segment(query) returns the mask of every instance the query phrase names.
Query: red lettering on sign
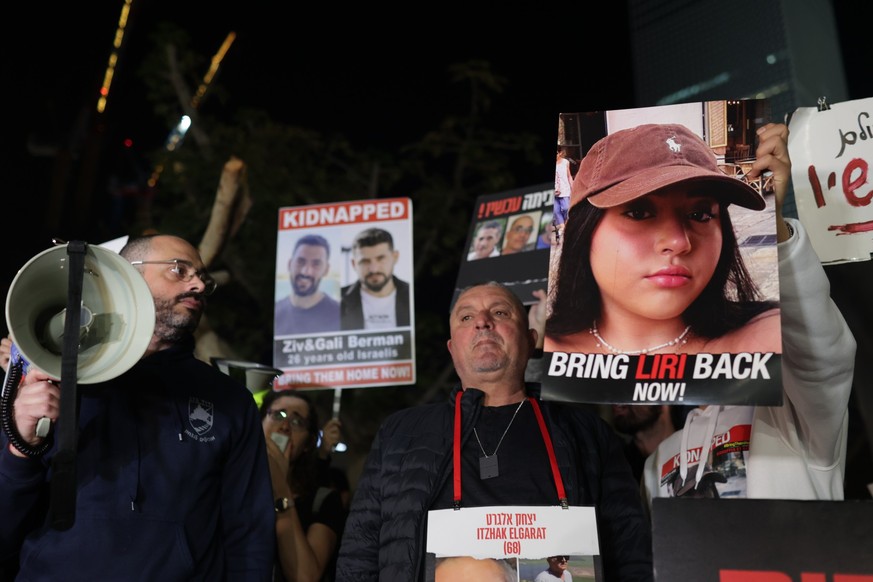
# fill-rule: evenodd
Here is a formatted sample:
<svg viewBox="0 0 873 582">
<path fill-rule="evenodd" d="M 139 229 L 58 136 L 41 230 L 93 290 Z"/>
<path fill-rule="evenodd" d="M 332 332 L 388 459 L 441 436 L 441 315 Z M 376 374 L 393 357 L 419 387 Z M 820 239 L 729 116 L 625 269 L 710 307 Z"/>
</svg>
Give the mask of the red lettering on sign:
<svg viewBox="0 0 873 582">
<path fill-rule="evenodd" d="M 859 158 L 854 158 L 848 163 L 842 175 L 842 185 L 844 194 L 849 204 L 856 207 L 865 206 L 869 205 L 873 194 L 873 188 L 866 195 L 858 196 L 855 195 L 855 191 L 867 182 L 867 175 L 868 165 L 866 161 Z M 856 169 L 859 170 L 859 175 L 853 179 L 852 175 Z"/>
<path fill-rule="evenodd" d="M 841 184 L 843 196 L 849 205 L 853 207 L 861 207 L 869 205 L 873 199 L 873 188 L 867 194 L 855 192 L 867 183 L 868 164 L 864 159 L 854 158 L 847 163 L 841 175 Z M 824 193 L 814 165 L 810 165 L 808 169 L 808 177 L 816 207 L 820 208 L 826 205 Z M 829 191 L 836 186 L 836 175 L 832 171 L 827 178 L 827 185 Z"/>
</svg>

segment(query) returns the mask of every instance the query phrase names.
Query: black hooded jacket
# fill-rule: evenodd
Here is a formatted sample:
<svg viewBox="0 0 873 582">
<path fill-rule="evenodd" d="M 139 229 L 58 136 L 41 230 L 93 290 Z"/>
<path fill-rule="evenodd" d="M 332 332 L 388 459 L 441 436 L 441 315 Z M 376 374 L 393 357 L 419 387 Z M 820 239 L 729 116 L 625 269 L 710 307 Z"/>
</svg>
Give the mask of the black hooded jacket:
<svg viewBox="0 0 873 582">
<path fill-rule="evenodd" d="M 395 412 L 384 421 L 375 439 L 356 489 L 340 550 L 336 579 L 347 581 L 415 581 L 424 579 L 427 515 L 428 510 L 445 508 L 436 502 L 452 474 L 452 442 L 455 396 L 458 386 L 448 402 L 424 405 Z M 594 506 L 597 515 L 599 544 L 606 580 L 628 582 L 653 580 L 650 525 L 644 513 L 638 488 L 622 451 L 621 442 L 608 424 L 595 414 L 581 407 L 555 402 L 539 402 L 552 443 L 570 506 Z M 473 438 L 473 429 L 482 411 L 484 392 L 468 387 L 461 398 L 462 414 L 461 438 L 464 443 Z M 542 505 L 558 505 L 556 497 L 542 500 Z"/>
</svg>

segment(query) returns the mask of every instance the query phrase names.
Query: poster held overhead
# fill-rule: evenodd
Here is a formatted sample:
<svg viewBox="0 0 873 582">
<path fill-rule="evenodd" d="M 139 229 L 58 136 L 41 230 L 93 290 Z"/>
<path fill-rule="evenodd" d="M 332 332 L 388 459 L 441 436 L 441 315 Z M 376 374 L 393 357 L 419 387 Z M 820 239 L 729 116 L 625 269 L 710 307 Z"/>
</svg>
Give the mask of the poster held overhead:
<svg viewBox="0 0 873 582">
<path fill-rule="evenodd" d="M 543 398 L 593 403 L 736 404 L 781 405 L 781 331 L 774 195 L 763 180 L 750 180 L 749 171 L 753 159 L 747 156 L 770 105 L 764 100 L 705 102 L 559 116 L 559 131 L 571 156 L 581 160 L 574 174 L 568 217 L 557 247 L 553 247 L 549 277 L 549 304 L 544 345 Z"/>
<path fill-rule="evenodd" d="M 830 105 L 824 110 L 813 107 L 798 108 L 790 118 L 788 146 L 792 159 L 792 179 L 799 219 L 804 223 L 816 253 L 824 265 L 870 260 L 873 249 L 873 187 L 871 187 L 870 166 L 873 161 L 873 120 L 873 97 Z"/>
<path fill-rule="evenodd" d="M 476 199 L 475 208 L 466 243 L 451 304 L 466 286 L 492 280 L 502 283 L 511 289 L 525 305 L 529 305 L 538 301 L 533 292 L 540 289 L 545 290 L 548 283 L 549 250 L 552 244 L 555 226 L 553 218 L 554 188 L 550 182 L 524 188 L 480 196 Z"/>
<path fill-rule="evenodd" d="M 280 208 L 277 242 L 273 366 L 283 371 L 274 384 L 275 389 L 296 388 L 316 389 L 415 384 L 412 204 L 409 198 L 363 200 Z"/>
</svg>

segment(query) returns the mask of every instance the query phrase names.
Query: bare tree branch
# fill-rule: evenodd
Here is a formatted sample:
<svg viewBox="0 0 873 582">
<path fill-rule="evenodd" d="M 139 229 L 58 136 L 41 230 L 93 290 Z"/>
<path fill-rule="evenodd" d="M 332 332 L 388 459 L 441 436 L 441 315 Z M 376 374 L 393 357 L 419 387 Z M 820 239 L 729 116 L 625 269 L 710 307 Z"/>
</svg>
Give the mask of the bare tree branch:
<svg viewBox="0 0 873 582">
<path fill-rule="evenodd" d="M 237 233 L 253 204 L 245 177 L 245 163 L 233 155 L 223 166 L 209 223 L 201 241 L 198 249 L 206 267 L 211 266 L 217 256 L 221 254 L 228 241 Z"/>
</svg>

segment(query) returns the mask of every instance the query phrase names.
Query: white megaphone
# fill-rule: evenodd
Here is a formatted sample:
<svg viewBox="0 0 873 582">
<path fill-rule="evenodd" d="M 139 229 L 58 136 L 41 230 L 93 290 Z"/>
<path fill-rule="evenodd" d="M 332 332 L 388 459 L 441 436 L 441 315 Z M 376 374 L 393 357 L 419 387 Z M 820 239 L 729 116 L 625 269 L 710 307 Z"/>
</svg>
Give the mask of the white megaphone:
<svg viewBox="0 0 873 582">
<path fill-rule="evenodd" d="M 121 375 L 142 358 L 151 340 L 155 324 L 155 309 L 153 297 L 143 276 L 126 260 L 117 253 L 98 246 L 88 245 L 84 256 L 77 369 L 77 383 L 88 384 L 103 382 Z M 53 247 L 33 257 L 18 271 L 8 291 L 6 305 L 6 320 L 11 339 L 27 362 L 54 377 L 61 378 L 62 352 L 68 295 L 70 261 L 65 244 Z"/>
</svg>

